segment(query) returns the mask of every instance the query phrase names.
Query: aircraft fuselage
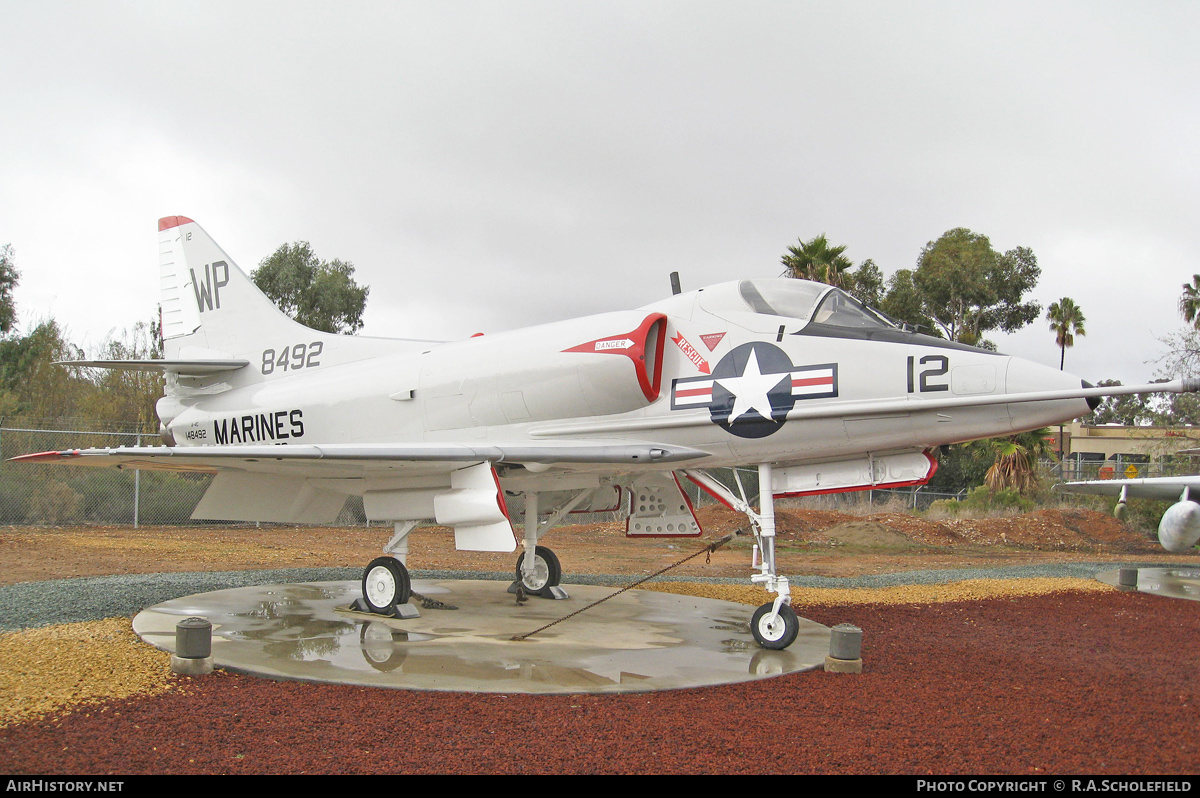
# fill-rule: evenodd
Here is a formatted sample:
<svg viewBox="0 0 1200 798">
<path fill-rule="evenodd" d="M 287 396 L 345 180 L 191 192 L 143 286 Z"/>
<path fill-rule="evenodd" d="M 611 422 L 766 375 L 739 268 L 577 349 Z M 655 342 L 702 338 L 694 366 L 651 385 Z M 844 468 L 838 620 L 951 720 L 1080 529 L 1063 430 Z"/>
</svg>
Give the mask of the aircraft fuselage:
<svg viewBox="0 0 1200 798">
<path fill-rule="evenodd" d="M 946 399 L 998 397 L 1015 393 L 1080 388 L 1079 378 L 1028 361 L 895 329 L 832 325 L 736 307 L 742 281 L 684 294 L 638 310 L 609 313 L 439 344 L 371 341 L 357 360 L 317 333 L 308 340 L 279 340 L 244 354 L 251 364 L 230 377 L 184 380 L 160 406 L 168 435 L 177 446 L 316 443 L 540 441 L 564 439 L 661 442 L 704 450 L 703 468 L 755 462 L 785 463 L 937 446 L 975 438 L 1004 435 L 1073 418 L 1088 411 L 1086 400 L 946 407 Z M 838 414 L 837 407 L 856 407 L 854 414 Z M 794 281 L 754 281 L 756 286 Z"/>
</svg>

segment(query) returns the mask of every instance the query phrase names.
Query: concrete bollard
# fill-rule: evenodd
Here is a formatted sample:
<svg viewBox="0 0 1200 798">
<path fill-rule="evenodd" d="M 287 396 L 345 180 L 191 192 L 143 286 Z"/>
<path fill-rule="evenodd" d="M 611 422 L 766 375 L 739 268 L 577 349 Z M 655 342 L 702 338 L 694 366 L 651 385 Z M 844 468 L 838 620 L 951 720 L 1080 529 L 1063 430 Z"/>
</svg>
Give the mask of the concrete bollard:
<svg viewBox="0 0 1200 798">
<path fill-rule="evenodd" d="M 862 630 L 850 624 L 839 624 L 831 629 L 830 645 L 829 654 L 825 660 L 825 671 L 839 673 L 862 673 L 861 646 Z"/>
<path fill-rule="evenodd" d="M 211 656 L 211 637 L 212 627 L 210 622 L 203 618 L 189 617 L 176 624 L 175 654 L 171 656 L 171 671 L 181 675 L 205 675 L 213 671 L 213 660 Z"/>
</svg>

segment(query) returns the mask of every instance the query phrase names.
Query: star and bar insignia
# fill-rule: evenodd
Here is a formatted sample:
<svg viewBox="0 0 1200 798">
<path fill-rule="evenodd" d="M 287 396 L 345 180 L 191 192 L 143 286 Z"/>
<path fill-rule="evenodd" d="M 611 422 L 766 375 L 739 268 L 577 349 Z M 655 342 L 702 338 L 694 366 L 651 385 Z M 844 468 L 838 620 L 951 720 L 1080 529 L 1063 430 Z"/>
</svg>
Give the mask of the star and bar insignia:
<svg viewBox="0 0 1200 798">
<path fill-rule="evenodd" d="M 672 385 L 671 410 L 685 410 L 707 407 L 715 424 L 740 437 L 759 438 L 772 434 L 782 426 L 788 413 L 799 400 L 837 397 L 837 363 L 800 366 L 793 365 L 788 355 L 780 348 L 766 342 L 752 342 L 733 348 L 713 368 L 710 376 L 675 379 Z"/>
</svg>

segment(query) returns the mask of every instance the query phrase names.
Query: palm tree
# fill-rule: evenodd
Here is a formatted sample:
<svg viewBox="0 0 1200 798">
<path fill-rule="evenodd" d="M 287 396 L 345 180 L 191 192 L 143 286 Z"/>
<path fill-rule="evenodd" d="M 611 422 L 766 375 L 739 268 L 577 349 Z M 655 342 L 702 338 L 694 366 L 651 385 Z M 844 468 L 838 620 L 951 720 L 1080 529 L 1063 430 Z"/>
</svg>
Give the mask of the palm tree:
<svg viewBox="0 0 1200 798">
<path fill-rule="evenodd" d="M 1074 345 L 1074 335 L 1087 335 L 1084 326 L 1085 318 L 1073 299 L 1065 297 L 1049 306 L 1046 317 L 1050 323 L 1049 327 L 1056 337 L 1056 342 L 1060 349 L 1060 371 L 1065 368 L 1065 349 Z M 1060 463 L 1064 458 L 1064 425 L 1060 424 L 1058 432 L 1059 449 L 1058 454 Z"/>
<path fill-rule="evenodd" d="M 853 266 L 852 262 L 844 256 L 845 246 L 830 246 L 825 235 L 821 234 L 808 242 L 799 241 L 798 245 L 789 247 L 781 262 L 785 267 L 785 276 L 816 281 L 839 287 L 845 284 L 844 273 Z"/>
<path fill-rule="evenodd" d="M 1013 489 L 1023 494 L 1036 487 L 1039 481 L 1037 465 L 1040 460 L 1052 454 L 1052 449 L 1049 443 L 1050 428 L 1043 428 L 1001 438 L 986 439 L 985 443 L 995 452 L 995 461 L 985 476 L 985 483 L 992 492 L 1004 489 Z"/>
<path fill-rule="evenodd" d="M 1085 318 L 1080 309 L 1071 298 L 1065 297 L 1057 302 L 1051 303 L 1048 309 L 1046 317 L 1050 323 L 1049 328 L 1056 336 L 1056 343 L 1060 348 L 1060 371 L 1065 366 L 1065 349 L 1074 345 L 1074 335 L 1084 336 L 1086 332 L 1084 328 Z"/>
<path fill-rule="evenodd" d="M 1179 310 L 1187 322 L 1200 329 L 1200 274 L 1194 274 L 1192 284 L 1183 284 L 1183 293 L 1179 301 Z"/>
</svg>

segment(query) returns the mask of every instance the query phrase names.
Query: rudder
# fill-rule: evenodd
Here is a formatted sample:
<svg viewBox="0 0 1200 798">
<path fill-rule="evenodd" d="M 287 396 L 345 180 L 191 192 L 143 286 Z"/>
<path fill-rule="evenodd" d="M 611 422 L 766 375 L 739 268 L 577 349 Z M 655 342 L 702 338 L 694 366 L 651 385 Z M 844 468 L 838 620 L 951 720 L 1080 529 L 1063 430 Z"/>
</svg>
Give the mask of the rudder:
<svg viewBox="0 0 1200 798">
<path fill-rule="evenodd" d="M 159 220 L 159 268 L 162 333 L 167 357 L 178 356 L 184 348 L 192 351 L 199 349 L 244 357 L 263 340 L 290 336 L 302 331 L 304 336 L 327 335 L 304 327 L 284 314 L 275 305 L 197 223 L 185 216 L 169 216 Z"/>
</svg>

